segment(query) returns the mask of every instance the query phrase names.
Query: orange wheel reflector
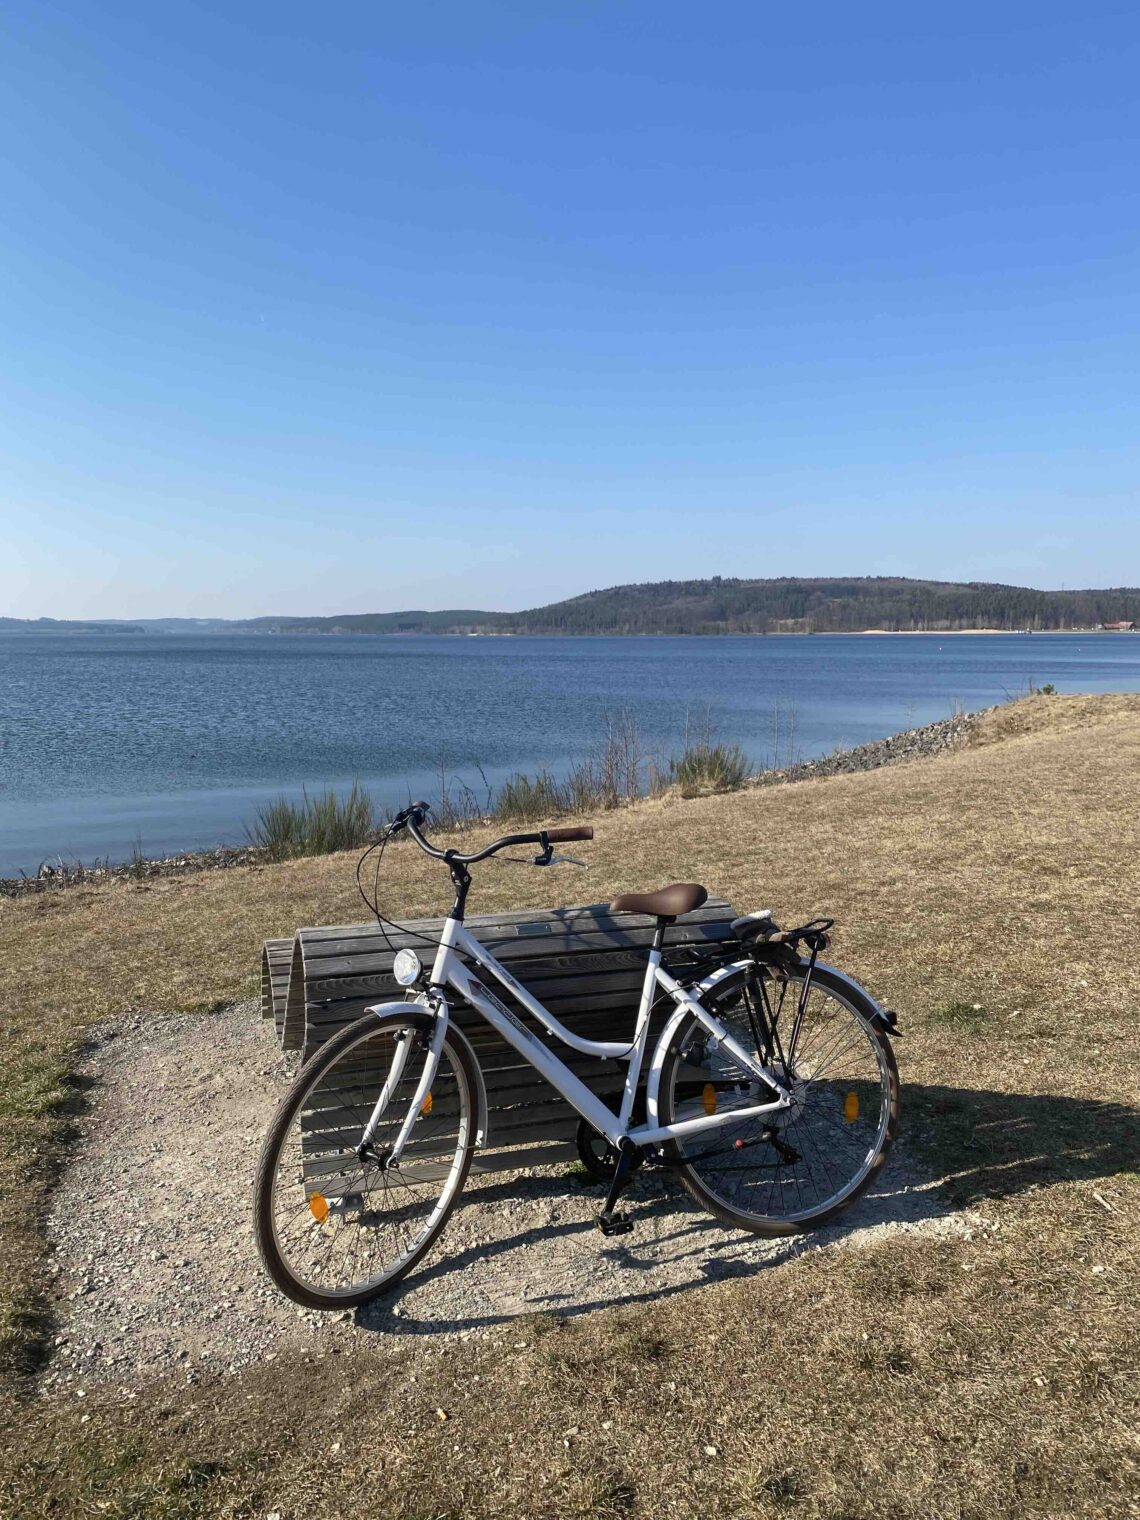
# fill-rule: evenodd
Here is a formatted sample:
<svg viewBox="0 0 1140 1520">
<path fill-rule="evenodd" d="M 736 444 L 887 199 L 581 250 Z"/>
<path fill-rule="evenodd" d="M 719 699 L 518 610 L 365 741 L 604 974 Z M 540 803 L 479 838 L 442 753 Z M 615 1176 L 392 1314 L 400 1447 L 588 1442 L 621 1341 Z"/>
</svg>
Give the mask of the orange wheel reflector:
<svg viewBox="0 0 1140 1520">
<path fill-rule="evenodd" d="M 431 1114 L 433 1102 L 432 1094 L 429 1090 L 421 1106 L 421 1114 L 426 1116 Z"/>
<path fill-rule="evenodd" d="M 327 1220 L 329 1212 L 329 1206 L 325 1197 L 318 1192 L 310 1195 L 309 1202 L 310 1210 L 315 1220 L 319 1223 L 323 1223 Z"/>
<path fill-rule="evenodd" d="M 711 1115 L 715 1113 L 717 1109 L 717 1091 L 711 1083 L 706 1083 L 703 1088 L 702 1093 L 702 1103 L 706 1114 Z"/>
<path fill-rule="evenodd" d="M 847 1121 L 852 1123 L 858 1118 L 859 1112 L 859 1100 L 857 1092 L 851 1091 L 846 1096 L 844 1104 L 844 1114 Z"/>
</svg>

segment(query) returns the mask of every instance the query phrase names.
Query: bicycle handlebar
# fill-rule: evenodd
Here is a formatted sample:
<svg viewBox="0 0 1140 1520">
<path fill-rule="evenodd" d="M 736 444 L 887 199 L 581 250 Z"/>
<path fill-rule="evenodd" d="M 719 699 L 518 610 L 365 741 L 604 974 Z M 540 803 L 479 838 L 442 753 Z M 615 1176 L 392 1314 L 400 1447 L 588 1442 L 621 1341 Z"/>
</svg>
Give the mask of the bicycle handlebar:
<svg viewBox="0 0 1140 1520">
<path fill-rule="evenodd" d="M 551 843 L 594 839 L 593 827 L 584 825 L 550 829 L 504 836 L 478 851 L 466 854 L 451 850 L 441 850 L 429 843 L 420 831 L 430 806 L 424 802 L 415 802 L 395 816 L 389 833 L 398 833 L 405 827 L 420 848 L 429 856 L 455 864 L 467 865 L 481 861 L 503 848 L 536 845 L 548 856 Z M 535 864 L 549 863 L 540 857 Z"/>
</svg>

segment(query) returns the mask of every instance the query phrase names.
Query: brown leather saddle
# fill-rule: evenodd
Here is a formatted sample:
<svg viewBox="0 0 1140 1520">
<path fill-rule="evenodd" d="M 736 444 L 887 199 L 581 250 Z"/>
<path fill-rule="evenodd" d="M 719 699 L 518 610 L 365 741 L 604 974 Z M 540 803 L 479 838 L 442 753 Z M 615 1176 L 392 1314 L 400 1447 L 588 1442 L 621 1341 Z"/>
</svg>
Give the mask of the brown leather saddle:
<svg viewBox="0 0 1140 1520">
<path fill-rule="evenodd" d="M 672 919 L 695 910 L 705 903 L 709 894 L 705 887 L 692 883 L 674 883 L 654 892 L 642 894 L 624 894 L 614 899 L 610 904 L 610 911 L 616 913 L 626 912 L 642 914 L 665 919 Z"/>
</svg>

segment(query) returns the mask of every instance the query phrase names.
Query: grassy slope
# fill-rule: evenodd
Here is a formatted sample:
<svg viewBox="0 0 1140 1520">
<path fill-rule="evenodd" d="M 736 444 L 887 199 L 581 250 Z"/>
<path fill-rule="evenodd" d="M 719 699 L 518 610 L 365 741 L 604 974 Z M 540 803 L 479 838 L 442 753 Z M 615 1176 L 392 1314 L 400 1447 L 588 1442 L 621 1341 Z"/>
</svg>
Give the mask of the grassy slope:
<svg viewBox="0 0 1140 1520">
<path fill-rule="evenodd" d="M 543 1321 L 441 1354 L 379 1348 L 343 1357 L 284 1358 L 242 1377 L 135 1400 L 108 1391 L 71 1406 L 14 1404 L 3 1457 L 6 1514 L 374 1516 L 522 1514 L 886 1516 L 1139 1513 L 1136 1421 L 1140 974 L 1132 942 L 1139 875 L 1140 699 L 1036 698 L 993 716 L 973 749 L 912 766 L 691 802 L 654 803 L 600 819 L 590 879 L 489 867 L 480 876 L 476 910 L 591 896 L 691 876 L 746 907 L 771 905 L 786 922 L 824 910 L 840 920 L 834 957 L 901 1011 L 905 1136 L 912 1156 L 987 1221 L 972 1239 L 906 1241 L 787 1263 L 750 1278 L 561 1325 Z M 197 1008 L 253 990 L 257 941 L 305 922 L 359 919 L 349 857 L 0 902 L 7 1054 L 0 1167 L 7 1205 L 0 1266 L 13 1399 L 37 1346 L 38 1211 L 65 1124 L 67 1053 L 87 1022 L 131 1008 Z M 388 904 L 410 915 L 443 907 L 446 881 L 422 858 L 403 848 L 392 854 Z"/>
</svg>

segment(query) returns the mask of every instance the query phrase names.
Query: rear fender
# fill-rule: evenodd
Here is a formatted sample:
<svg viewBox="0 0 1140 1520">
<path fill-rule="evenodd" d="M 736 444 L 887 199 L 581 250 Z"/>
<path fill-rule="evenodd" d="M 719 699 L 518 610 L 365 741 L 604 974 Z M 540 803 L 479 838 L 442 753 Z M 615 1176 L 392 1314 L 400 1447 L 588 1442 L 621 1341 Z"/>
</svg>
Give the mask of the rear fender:
<svg viewBox="0 0 1140 1520">
<path fill-rule="evenodd" d="M 897 1013 L 892 1010 L 884 1009 L 863 986 L 833 966 L 822 962 L 817 962 L 816 969 L 826 971 L 830 977 L 843 984 L 844 989 L 850 992 L 858 1003 L 866 1004 L 866 1013 L 871 1020 L 882 1032 L 891 1037 L 901 1037 L 901 1032 L 897 1026 Z M 800 964 L 806 967 L 807 961 L 800 957 Z"/>
<path fill-rule="evenodd" d="M 817 960 L 815 970 L 826 974 L 829 979 L 841 985 L 841 989 L 849 993 L 863 1014 L 882 1032 L 892 1038 L 902 1038 L 897 1013 L 878 1004 L 865 987 L 831 964 Z M 809 958 L 782 949 L 770 959 L 764 954 L 764 946 L 759 946 L 757 960 L 761 966 L 769 964 L 778 970 L 781 966 L 806 970 L 810 963 Z M 709 978 L 707 983 L 701 983 L 702 987 L 714 982 L 716 978 Z M 731 970 L 738 969 L 741 963 L 737 963 Z"/>
<path fill-rule="evenodd" d="M 882 1032 L 893 1038 L 901 1037 L 895 1012 L 883 1009 L 860 984 L 832 965 L 817 960 L 815 970 L 824 972 L 850 994 L 854 1003 Z M 666 1053 L 690 1012 L 681 1005 L 671 1016 L 659 1037 L 648 1073 L 646 1089 L 647 1123 L 655 1126 L 659 1124 L 658 1106 L 660 1079 Z M 734 976 L 743 977 L 757 966 L 757 961 L 750 957 L 720 967 L 688 990 L 699 1002 L 708 994 L 721 989 Z M 805 971 L 810 963 L 808 958 L 788 954 L 785 950 L 774 964 L 794 964 Z M 761 955 L 759 965 L 765 964 Z"/>
<path fill-rule="evenodd" d="M 646 1084 L 646 1106 L 648 1127 L 657 1127 L 660 1123 L 658 1108 L 660 1081 L 666 1054 L 684 1022 L 692 1016 L 690 1009 L 682 1003 L 672 1014 L 658 1039 L 649 1068 Z M 706 993 L 720 988 L 732 975 L 745 973 L 753 964 L 750 959 L 721 966 L 702 981 L 687 989 L 688 994 L 700 1002 Z"/>
</svg>

